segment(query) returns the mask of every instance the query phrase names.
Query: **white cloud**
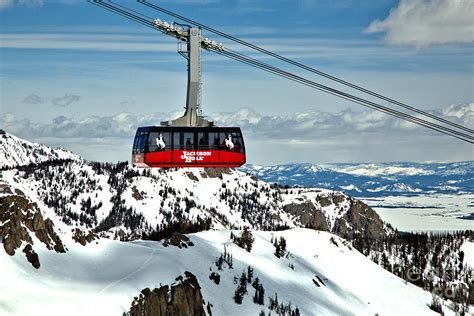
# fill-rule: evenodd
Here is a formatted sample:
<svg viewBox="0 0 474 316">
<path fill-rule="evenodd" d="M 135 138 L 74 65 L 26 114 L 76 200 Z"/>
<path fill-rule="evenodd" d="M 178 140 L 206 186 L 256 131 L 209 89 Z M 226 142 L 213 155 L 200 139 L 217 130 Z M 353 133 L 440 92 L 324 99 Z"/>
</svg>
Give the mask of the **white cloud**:
<svg viewBox="0 0 474 316">
<path fill-rule="evenodd" d="M 355 111 L 348 109 L 335 113 L 316 111 L 309 111 L 297 112 L 290 115 L 282 115 L 264 116 L 247 107 L 234 112 L 226 112 L 214 113 L 208 116 L 220 126 L 239 126 L 246 132 L 257 138 L 266 138 L 302 141 L 325 135 L 346 137 L 346 135 L 355 135 L 362 133 L 411 133 L 414 128 L 422 129 L 410 123 L 405 123 L 382 113 L 374 111 Z M 34 123 L 29 120 L 17 120 L 10 112 L 0 117 L 0 125 L 5 126 L 8 131 L 19 136 L 32 137 L 36 136 L 47 137 L 86 137 L 103 138 L 110 137 L 127 138 L 134 135 L 137 127 L 154 125 L 161 121 L 175 118 L 181 114 L 177 112 L 167 113 L 156 113 L 144 115 L 137 115 L 127 112 L 122 112 L 112 116 L 90 116 L 80 119 L 73 119 L 63 116 L 55 117 L 50 124 L 40 124 Z M 466 105 L 452 105 L 435 113 L 460 124 L 474 127 L 474 103 Z M 434 134 L 426 129 L 427 134 Z M 67 94 L 64 98 L 71 97 Z"/>
<path fill-rule="evenodd" d="M 282 115 L 264 116 L 248 108 L 243 108 L 235 112 L 215 113 L 209 116 L 220 126 L 240 126 L 245 133 L 252 136 L 252 138 L 262 140 L 268 139 L 289 141 L 295 144 L 328 137 L 342 140 L 348 136 L 355 137 L 367 133 L 384 135 L 391 134 L 397 135 L 403 138 L 412 138 L 413 129 L 420 129 L 420 133 L 427 135 L 439 135 L 410 123 L 403 122 L 385 114 L 374 111 L 355 111 L 348 109 L 335 113 L 312 111 L 297 112 L 289 115 Z M 41 124 L 15 118 L 10 112 L 0 116 L 0 125 L 13 134 L 30 139 L 37 137 L 79 138 L 83 137 L 98 138 L 132 138 L 137 127 L 155 125 L 162 121 L 177 117 L 181 113 L 156 113 L 144 115 L 136 115 L 125 111 L 112 116 L 90 116 L 80 119 L 74 119 L 64 116 L 55 117 L 50 124 Z M 474 127 L 474 103 L 465 105 L 453 105 L 434 113 L 463 125 Z"/>
<path fill-rule="evenodd" d="M 244 108 L 235 112 L 215 113 L 209 116 L 220 126 L 240 126 L 244 134 L 249 157 L 248 161 L 253 163 L 272 164 L 288 162 L 363 162 L 386 161 L 455 161 L 472 159 L 472 147 L 453 138 L 441 137 L 436 133 L 411 124 L 402 122 L 383 114 L 371 111 L 353 111 L 349 109 L 335 113 L 312 111 L 297 112 L 290 115 L 264 116 L 248 108 Z M 0 126 L 9 133 L 30 140 L 66 148 L 92 160 L 113 161 L 130 159 L 130 148 L 137 127 L 155 125 L 162 121 L 177 117 L 179 113 L 156 113 L 145 115 L 137 115 L 125 112 L 110 116 L 89 116 L 78 120 L 60 115 L 47 124 L 37 123 L 27 119 L 19 119 L 11 113 L 0 114 Z M 464 105 L 454 105 L 435 112 L 457 123 L 474 127 L 474 103 Z"/>
<path fill-rule="evenodd" d="M 280 139 L 305 140 L 324 135 L 334 136 L 355 135 L 363 133 L 394 133 L 398 134 L 411 133 L 413 129 L 421 129 L 421 127 L 408 122 L 402 121 L 377 111 L 355 111 L 348 109 L 335 113 L 316 111 L 308 111 L 298 112 L 288 115 L 262 116 L 249 109 L 245 108 L 233 113 L 218 113 L 210 116 L 223 125 L 239 125 L 244 130 L 257 136 Z M 474 127 L 474 103 L 466 105 L 453 105 L 443 110 L 433 111 L 438 115 L 465 126 Z M 434 133 L 425 130 L 429 135 Z"/>
<path fill-rule="evenodd" d="M 435 44 L 460 43 L 468 43 L 474 41 L 474 1 L 468 0 L 401 0 L 397 7 L 392 8 L 389 14 L 384 20 L 374 20 L 364 32 L 369 33 L 385 33 L 385 39 L 387 43 L 398 45 L 411 45 L 419 47 Z"/>
</svg>

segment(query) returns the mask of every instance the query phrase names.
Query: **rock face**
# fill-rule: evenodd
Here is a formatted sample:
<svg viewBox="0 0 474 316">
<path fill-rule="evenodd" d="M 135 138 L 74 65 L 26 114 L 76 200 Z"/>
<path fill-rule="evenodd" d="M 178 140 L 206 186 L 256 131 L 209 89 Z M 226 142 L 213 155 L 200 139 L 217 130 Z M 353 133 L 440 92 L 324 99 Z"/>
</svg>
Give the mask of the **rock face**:
<svg viewBox="0 0 474 316">
<path fill-rule="evenodd" d="M 38 269 L 40 268 L 40 264 L 38 255 L 36 254 L 32 248 L 31 244 L 28 244 L 24 247 L 23 252 L 24 252 L 27 259 L 32 265 L 34 268 Z"/>
<path fill-rule="evenodd" d="M 200 286 L 196 278 L 193 274 L 189 272 L 185 272 L 185 276 L 186 278 L 177 285 L 171 287 L 171 305 L 169 309 L 170 315 L 197 315 L 195 316 L 205 315 L 203 304 L 203 298 L 200 290 Z"/>
<path fill-rule="evenodd" d="M 203 303 L 203 298 L 200 289 L 201 289 L 196 277 L 191 273 L 186 270 L 184 279 L 182 276 L 176 277 L 177 283 L 171 285 L 171 287 L 167 285 L 151 290 L 147 288 L 141 291 L 141 293 L 132 303 L 130 311 L 127 315 L 132 316 L 202 316 L 206 315 Z"/>
<path fill-rule="evenodd" d="M 65 250 L 61 240 L 54 230 L 53 222 L 49 219 L 44 220 L 40 210 L 36 203 L 32 203 L 21 191 L 4 184 L 0 184 L 0 192 L 2 192 L 0 196 L 0 237 L 7 255 L 13 256 L 18 248 L 26 244 L 23 250 L 29 262 L 36 268 L 40 267 L 39 258 L 32 248 L 33 240 L 30 234 L 32 234 L 50 250 L 53 250 L 59 253 L 64 253 Z"/>
<path fill-rule="evenodd" d="M 303 226 L 311 228 L 318 230 L 327 231 L 329 230 L 327 220 L 325 216 L 321 210 L 316 208 L 314 204 L 308 201 L 300 204 L 288 204 L 284 206 L 284 211 L 292 215 L 297 217 Z"/>
<path fill-rule="evenodd" d="M 321 193 L 312 199 L 308 198 L 302 198 L 293 203 L 284 205 L 284 211 L 293 216 L 302 226 L 319 230 L 328 231 L 350 240 L 357 234 L 364 237 L 377 239 L 382 237 L 387 234 L 384 223 L 375 211 L 363 202 L 338 192 L 333 192 L 329 194 Z M 329 210 L 325 213 L 324 209 Z"/>
<path fill-rule="evenodd" d="M 334 225 L 333 232 L 342 237 L 351 240 L 353 236 L 357 233 L 370 238 L 379 238 L 386 234 L 383 222 L 376 212 L 364 203 L 360 201 L 351 198 L 350 201 L 351 204 L 349 210 L 345 213 L 343 217 L 338 219 Z"/>
</svg>

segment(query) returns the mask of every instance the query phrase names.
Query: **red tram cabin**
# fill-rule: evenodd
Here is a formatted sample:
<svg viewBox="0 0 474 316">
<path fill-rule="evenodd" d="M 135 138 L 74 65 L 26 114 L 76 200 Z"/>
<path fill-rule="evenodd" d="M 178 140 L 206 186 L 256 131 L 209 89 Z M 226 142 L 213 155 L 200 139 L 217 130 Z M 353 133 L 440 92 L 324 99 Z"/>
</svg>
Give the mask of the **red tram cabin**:
<svg viewBox="0 0 474 316">
<path fill-rule="evenodd" d="M 244 142 L 240 128 L 236 127 L 184 127 L 154 126 L 152 127 L 142 127 L 138 129 L 135 138 L 133 147 L 132 158 L 133 165 L 137 167 L 159 167 L 163 168 L 182 167 L 221 167 L 235 168 L 245 164 L 246 160 Z"/>
</svg>

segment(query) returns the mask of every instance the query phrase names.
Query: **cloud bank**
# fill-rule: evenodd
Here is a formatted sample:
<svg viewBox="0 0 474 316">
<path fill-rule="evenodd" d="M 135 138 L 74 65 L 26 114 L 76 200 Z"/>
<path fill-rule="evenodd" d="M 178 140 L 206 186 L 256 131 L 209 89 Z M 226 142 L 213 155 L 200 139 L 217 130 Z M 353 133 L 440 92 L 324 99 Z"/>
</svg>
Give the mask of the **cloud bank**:
<svg viewBox="0 0 474 316">
<path fill-rule="evenodd" d="M 392 8 L 388 16 L 382 20 L 375 20 L 368 26 L 364 32 L 369 33 L 385 33 L 385 41 L 390 44 L 399 45 L 410 45 L 420 47 L 436 44 L 461 43 L 470 43 L 474 41 L 474 25 L 473 21 L 474 13 L 474 1 L 466 0 L 401 0 L 397 7 Z"/>
<path fill-rule="evenodd" d="M 220 126 L 240 126 L 245 136 L 249 162 L 263 164 L 274 164 L 292 162 L 369 162 L 392 161 L 449 161 L 472 160 L 472 146 L 454 139 L 374 111 L 353 111 L 349 109 L 335 113 L 316 111 L 306 111 L 285 115 L 264 116 L 248 108 L 243 108 L 235 112 L 215 113 L 209 116 Z M 137 127 L 155 125 L 161 121 L 179 117 L 182 113 L 156 113 L 141 115 L 123 112 L 112 116 L 89 116 L 81 119 L 59 116 L 45 124 L 17 118 L 11 113 L 5 113 L 0 116 L 0 126 L 8 132 L 20 137 L 54 146 L 64 147 L 90 160 L 107 161 L 129 160 L 134 135 Z M 453 121 L 474 128 L 474 103 L 462 105 L 454 105 L 433 112 Z"/>
<path fill-rule="evenodd" d="M 430 135 L 434 133 L 411 123 L 405 122 L 376 111 L 355 111 L 348 109 L 335 113 L 316 111 L 308 111 L 298 112 L 288 115 L 280 115 L 268 116 L 262 115 L 249 108 L 243 108 L 233 112 L 225 112 L 215 113 L 209 116 L 220 126 L 240 126 L 244 132 L 260 139 L 274 139 L 304 141 L 319 136 L 327 135 L 334 137 L 367 133 L 394 133 L 398 135 L 412 135 L 413 129 L 419 129 Z M 43 124 L 33 122 L 28 119 L 20 120 L 10 113 L 3 114 L 0 118 L 0 125 L 13 134 L 26 138 L 41 137 L 78 138 L 82 137 L 101 138 L 113 137 L 120 138 L 128 138 L 133 136 L 138 126 L 144 126 L 155 125 L 162 121 L 178 117 L 182 114 L 177 112 L 167 113 L 156 113 L 144 115 L 137 115 L 127 112 L 123 112 L 112 116 L 90 116 L 77 120 L 63 116 L 55 117 L 51 123 Z M 466 126 L 474 127 L 474 103 L 463 105 L 452 105 L 444 109 L 431 112 Z M 62 97 L 60 102 L 65 102 Z M 70 100 L 67 94 L 66 99 Z"/>
</svg>

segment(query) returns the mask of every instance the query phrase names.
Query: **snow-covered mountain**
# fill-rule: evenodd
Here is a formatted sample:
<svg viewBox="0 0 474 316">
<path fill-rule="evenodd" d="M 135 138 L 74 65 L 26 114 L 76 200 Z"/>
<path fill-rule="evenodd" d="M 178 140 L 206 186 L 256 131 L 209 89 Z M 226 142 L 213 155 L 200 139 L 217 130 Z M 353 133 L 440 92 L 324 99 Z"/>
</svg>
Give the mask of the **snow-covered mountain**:
<svg viewBox="0 0 474 316">
<path fill-rule="evenodd" d="M 2 281 L 0 285 L 0 312 L 17 315 L 31 315 L 40 310 L 47 310 L 49 315 L 120 315 L 130 309 L 133 298 L 146 288 L 152 289 L 176 282 L 175 278 L 188 270 L 197 277 L 205 304 L 212 303 L 212 315 L 258 315 L 262 311 L 267 315 L 279 315 L 269 309 L 270 297 L 277 297 L 278 304 L 291 305 L 293 312 L 297 307 L 301 315 L 438 315 L 427 307 L 432 300 L 431 294 L 394 276 L 369 260 L 351 247 L 343 240 L 330 234 L 307 229 L 296 229 L 282 232 L 255 232 L 252 251 L 248 252 L 232 243 L 227 230 L 202 232 L 189 236 L 194 246 L 186 248 L 164 247 L 161 243 L 142 241 L 126 243 L 102 239 L 85 247 L 71 242 L 65 242 L 69 251 L 65 254 L 55 254 L 42 248 L 38 252 L 45 262 L 41 269 L 32 275 L 30 266 L 18 256 L 12 258 L 0 251 L 0 266 L 2 270 Z M 236 304 L 233 298 L 243 273 L 247 275 L 249 266 L 252 270 L 251 282 L 246 284 L 247 294 L 243 295 L 242 304 Z M 284 237 L 287 242 L 288 257 L 278 259 L 274 254 L 275 248 L 271 242 L 272 237 Z M 257 277 L 264 290 L 264 306 L 254 302 L 255 289 L 251 285 Z M 215 261 L 224 252 L 224 248 L 233 256 L 232 268 L 225 264 L 220 271 Z M 219 284 L 209 277 L 214 274 L 219 276 Z"/>
<path fill-rule="evenodd" d="M 0 270 L 2 274 L 0 285 L 0 314 L 27 315 L 39 310 L 46 310 L 54 315 L 99 315 L 120 314 L 136 307 L 152 308 L 139 299 L 156 298 L 155 303 L 166 309 L 175 308 L 173 295 L 166 285 L 180 286 L 184 297 L 178 298 L 180 306 L 190 306 L 201 294 L 206 306 L 196 306 L 211 315 L 240 315 L 296 315 L 296 307 L 301 315 L 373 315 L 377 313 L 389 315 L 431 315 L 432 296 L 426 289 L 436 288 L 441 283 L 461 293 L 456 302 L 469 302 L 462 286 L 469 283 L 474 250 L 468 234 L 457 236 L 451 248 L 448 244 L 429 258 L 437 261 L 427 264 L 426 259 L 414 262 L 425 269 L 420 273 L 424 278 L 441 264 L 444 269 L 454 269 L 457 277 L 447 281 L 441 278 L 414 286 L 388 271 L 398 267 L 408 268 L 409 258 L 419 258 L 430 251 L 417 246 L 425 236 L 413 236 L 415 242 L 406 247 L 406 242 L 366 204 L 342 192 L 325 189 L 284 187 L 259 180 L 253 174 L 229 169 L 134 169 L 126 163 L 117 164 L 88 162 L 74 155 L 64 156 L 46 147 L 47 154 L 33 164 L 17 166 L 4 171 L 0 180 L 0 235 L 4 251 L 0 251 Z M 27 161 L 28 154 L 21 150 L 32 144 L 7 134 L 9 152 L 19 153 L 17 161 Z M 254 240 L 249 252 L 238 246 L 241 234 L 244 227 L 250 227 Z M 195 275 L 201 293 L 186 292 L 185 284 Z M 441 300 L 447 313 L 451 312 L 450 302 Z M 245 269 L 247 282 L 241 278 Z M 400 301 L 392 300 L 395 292 Z M 260 306 L 258 297 L 265 303 Z M 264 288 L 264 296 L 258 283 Z"/>
<path fill-rule="evenodd" d="M 78 160 L 79 156 L 61 148 L 54 149 L 37 143 L 32 143 L 28 141 L 20 139 L 0 129 L 0 169 L 15 167 L 26 165 L 33 163 L 38 163 L 48 161 L 66 159 L 71 159 Z"/>
<path fill-rule="evenodd" d="M 290 164 L 273 166 L 245 165 L 240 170 L 257 175 L 261 179 L 268 182 L 274 182 L 284 185 L 296 185 L 308 187 L 319 187 L 334 190 L 342 190 L 353 196 L 362 197 L 371 197 L 441 193 L 443 194 L 474 193 L 474 161 L 446 163 L 391 163 L 363 164 L 336 164 L 319 166 L 311 164 Z"/>
<path fill-rule="evenodd" d="M 162 169 L 146 170 L 135 169 L 126 164 L 109 164 L 91 163 L 81 160 L 68 160 L 50 162 L 4 171 L 3 176 L 5 180 L 24 192 L 46 211 L 48 216 L 66 224 L 108 233 L 120 233 L 123 238 L 132 239 L 164 234 L 175 225 L 181 225 L 184 232 L 206 229 L 237 229 L 246 226 L 256 229 L 277 229 L 297 227 L 309 227 L 332 232 L 351 239 L 354 234 L 381 236 L 390 231 L 390 227 L 382 222 L 376 213 L 364 203 L 340 192 L 314 188 L 296 189 L 287 189 L 263 182 L 250 175 L 228 169 L 186 169 L 166 170 Z"/>
<path fill-rule="evenodd" d="M 288 189 L 264 182 L 251 175 L 231 169 L 136 169 L 125 163 L 112 164 L 88 162 L 74 155 L 61 150 L 54 150 L 42 145 L 32 144 L 5 133 L 3 139 L 6 143 L 5 152 L 17 152 L 18 161 L 28 161 L 28 154 L 22 150 L 31 146 L 49 154 L 41 155 L 42 163 L 38 157 L 34 165 L 17 167 L 3 172 L 3 178 L 17 189 L 22 191 L 43 209 L 47 216 L 55 220 L 57 225 L 63 223 L 115 235 L 119 233 L 122 239 L 151 238 L 155 236 L 166 236 L 177 225 L 185 233 L 208 229 L 236 229 L 246 226 L 256 229 L 277 229 L 297 227 L 306 227 L 329 231 L 350 239 L 355 235 L 381 236 L 390 231 L 390 227 L 382 222 L 376 213 L 365 204 L 341 192 L 314 188 Z"/>
</svg>

